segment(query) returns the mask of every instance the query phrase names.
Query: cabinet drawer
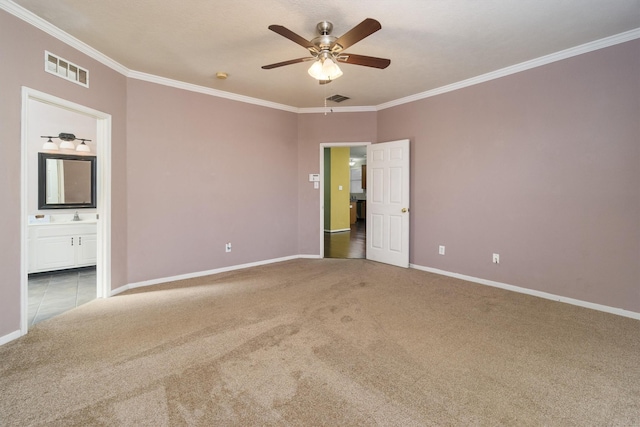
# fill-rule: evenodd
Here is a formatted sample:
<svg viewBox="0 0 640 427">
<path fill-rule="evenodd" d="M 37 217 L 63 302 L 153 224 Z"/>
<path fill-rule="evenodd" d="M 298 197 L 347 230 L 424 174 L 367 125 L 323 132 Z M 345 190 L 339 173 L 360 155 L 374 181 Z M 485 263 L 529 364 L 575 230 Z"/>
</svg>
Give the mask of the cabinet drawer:
<svg viewBox="0 0 640 427">
<path fill-rule="evenodd" d="M 96 224 L 68 225 L 51 225 L 31 226 L 29 229 L 29 236 L 32 238 L 53 237 L 92 234 L 97 234 L 97 228 Z"/>
</svg>

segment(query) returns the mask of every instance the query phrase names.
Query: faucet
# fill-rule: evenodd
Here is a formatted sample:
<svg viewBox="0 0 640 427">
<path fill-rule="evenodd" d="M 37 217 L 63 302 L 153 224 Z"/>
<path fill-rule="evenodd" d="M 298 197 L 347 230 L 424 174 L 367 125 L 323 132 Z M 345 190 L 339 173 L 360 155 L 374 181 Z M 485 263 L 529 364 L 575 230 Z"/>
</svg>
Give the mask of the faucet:
<svg viewBox="0 0 640 427">
<path fill-rule="evenodd" d="M 74 217 L 73 216 L 73 221 L 79 221 L 81 220 L 79 216 L 77 211 L 76 210 Z"/>
</svg>

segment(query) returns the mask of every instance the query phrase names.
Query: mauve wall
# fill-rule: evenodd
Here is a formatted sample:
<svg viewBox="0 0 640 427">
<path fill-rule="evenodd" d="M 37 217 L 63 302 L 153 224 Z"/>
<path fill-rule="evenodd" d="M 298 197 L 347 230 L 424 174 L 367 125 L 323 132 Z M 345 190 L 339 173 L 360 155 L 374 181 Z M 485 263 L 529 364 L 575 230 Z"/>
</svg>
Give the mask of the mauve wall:
<svg viewBox="0 0 640 427">
<path fill-rule="evenodd" d="M 640 313 L 640 41 L 632 41 L 468 88 L 380 111 L 378 115 L 378 137 L 379 141 L 410 138 L 412 151 L 411 262 L 418 265 L 440 269 L 633 311 Z M 500 253 L 500 265 L 492 264 L 492 252 Z M 446 245 L 446 256 L 438 256 L 438 245 Z"/>
<path fill-rule="evenodd" d="M 306 255 L 319 255 L 320 243 L 320 194 L 308 180 L 308 174 L 313 173 L 320 173 L 320 143 L 376 142 L 376 112 L 363 112 L 361 113 L 302 114 L 298 114 L 298 176 L 299 188 L 298 195 L 299 227 L 298 236 L 299 254 Z"/>
<path fill-rule="evenodd" d="M 297 114 L 186 91 L 137 80 L 129 80 L 128 87 L 128 224 L 129 283 L 133 283 L 289 256 L 297 255 L 298 188 L 297 177 Z M 232 252 L 225 253 L 225 242 L 232 242 Z"/>
<path fill-rule="evenodd" d="M 112 163 L 113 171 L 112 192 L 112 285 L 116 287 L 126 283 L 126 177 L 125 138 L 126 78 L 65 44 L 4 11 L 0 10 L 0 121 L 0 221 L 0 337 L 18 331 L 20 326 L 20 236 L 21 116 L 21 87 L 26 86 L 112 115 Z M 90 88 L 85 88 L 44 72 L 44 53 L 45 49 L 90 70 Z"/>
</svg>

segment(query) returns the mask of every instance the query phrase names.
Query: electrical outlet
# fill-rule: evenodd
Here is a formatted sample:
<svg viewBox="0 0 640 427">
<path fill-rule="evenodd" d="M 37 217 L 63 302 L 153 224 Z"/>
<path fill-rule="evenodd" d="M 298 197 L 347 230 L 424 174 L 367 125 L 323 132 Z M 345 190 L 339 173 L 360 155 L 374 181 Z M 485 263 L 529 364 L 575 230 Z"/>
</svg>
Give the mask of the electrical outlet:
<svg viewBox="0 0 640 427">
<path fill-rule="evenodd" d="M 500 260 L 500 255 L 496 253 L 494 253 L 493 256 L 493 263 L 498 264 L 499 264 Z"/>
<path fill-rule="evenodd" d="M 445 246 L 441 245 L 439 247 L 439 255 L 445 255 Z"/>
<path fill-rule="evenodd" d="M 225 251 L 227 252 L 231 252 L 231 248 L 232 248 L 230 241 L 229 243 L 226 243 L 225 247 Z"/>
</svg>

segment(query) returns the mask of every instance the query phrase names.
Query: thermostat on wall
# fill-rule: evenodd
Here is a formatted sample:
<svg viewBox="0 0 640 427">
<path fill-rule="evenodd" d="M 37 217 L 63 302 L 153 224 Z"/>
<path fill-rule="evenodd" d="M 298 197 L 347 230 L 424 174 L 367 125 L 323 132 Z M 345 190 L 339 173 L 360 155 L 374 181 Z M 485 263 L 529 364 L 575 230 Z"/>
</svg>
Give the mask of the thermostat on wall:
<svg viewBox="0 0 640 427">
<path fill-rule="evenodd" d="M 319 182 L 320 180 L 320 175 L 318 174 L 309 174 L 309 182 Z"/>
</svg>

